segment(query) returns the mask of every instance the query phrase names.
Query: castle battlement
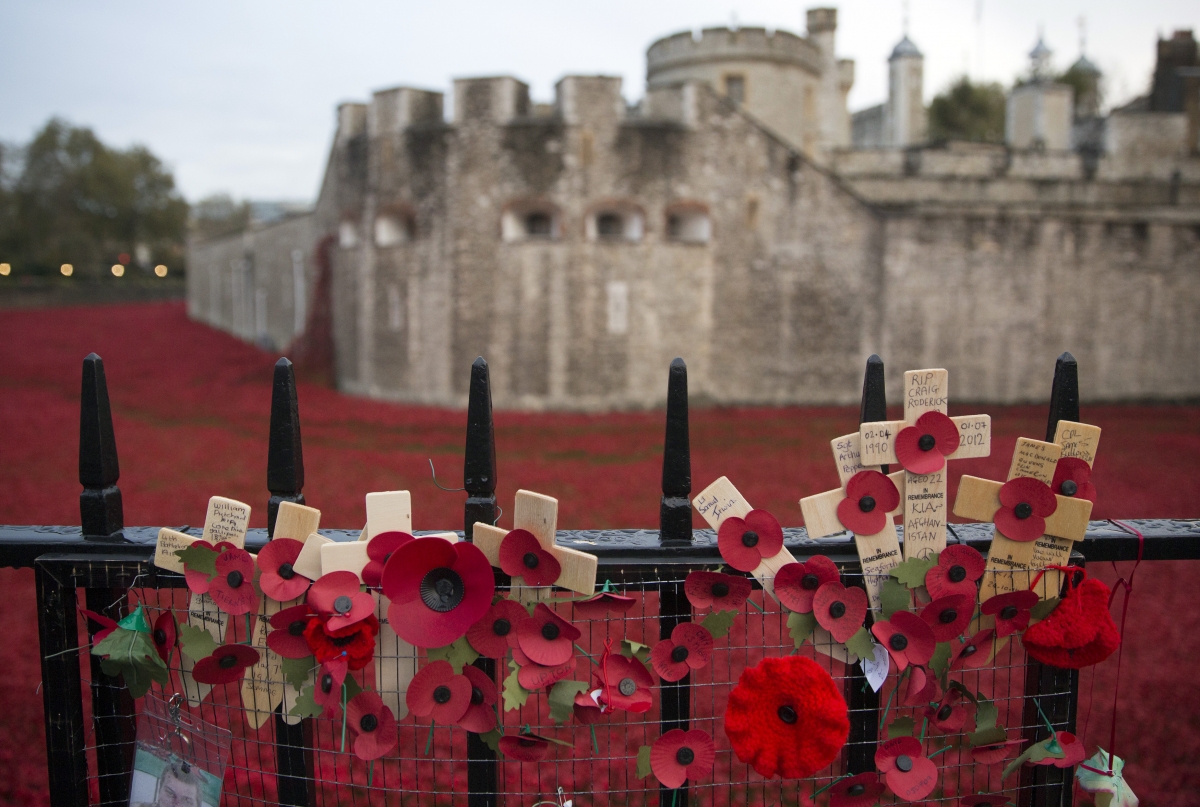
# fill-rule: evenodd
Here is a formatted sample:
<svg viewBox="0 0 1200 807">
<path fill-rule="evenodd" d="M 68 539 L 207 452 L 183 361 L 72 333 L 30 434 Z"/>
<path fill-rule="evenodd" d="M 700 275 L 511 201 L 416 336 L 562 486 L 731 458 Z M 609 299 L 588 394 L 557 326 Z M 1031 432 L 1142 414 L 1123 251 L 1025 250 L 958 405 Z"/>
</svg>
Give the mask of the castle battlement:
<svg viewBox="0 0 1200 807">
<path fill-rule="evenodd" d="M 762 61 L 784 63 L 799 66 L 818 76 L 821 71 L 821 52 L 819 46 L 808 39 L 783 30 L 770 31 L 760 27 L 731 29 L 722 27 L 704 29 L 697 38 L 688 30 L 653 42 L 647 53 L 647 78 L 653 83 L 656 73 L 670 69 L 716 61 Z"/>
</svg>

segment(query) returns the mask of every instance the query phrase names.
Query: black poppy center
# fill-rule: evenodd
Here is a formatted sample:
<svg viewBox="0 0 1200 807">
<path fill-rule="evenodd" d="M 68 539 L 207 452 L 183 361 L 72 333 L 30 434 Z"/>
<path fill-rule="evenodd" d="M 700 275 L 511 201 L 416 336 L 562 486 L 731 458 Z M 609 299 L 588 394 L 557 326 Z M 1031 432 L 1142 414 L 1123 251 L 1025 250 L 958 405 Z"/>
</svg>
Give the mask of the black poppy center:
<svg viewBox="0 0 1200 807">
<path fill-rule="evenodd" d="M 360 721 L 360 727 L 363 732 L 371 732 L 377 729 L 378 725 L 378 718 L 373 714 L 364 714 Z"/>
<path fill-rule="evenodd" d="M 820 580 L 816 574 L 809 573 L 804 575 L 801 581 L 802 588 L 811 591 L 819 587 Z"/>
<path fill-rule="evenodd" d="M 508 635 L 510 632 L 512 627 L 510 621 L 505 618 L 497 618 L 493 624 L 493 631 L 495 635 L 503 637 Z"/>
<path fill-rule="evenodd" d="M 226 579 L 229 587 L 235 589 L 241 586 L 244 580 L 243 575 L 240 571 L 235 570 L 228 573 Z"/>
<path fill-rule="evenodd" d="M 670 657 L 673 662 L 678 663 L 683 662 L 689 657 L 689 651 L 687 647 L 681 645 L 677 645 L 673 649 Z"/>
<path fill-rule="evenodd" d="M 153 631 L 153 636 L 154 642 L 158 645 L 165 645 L 167 641 L 166 632 L 160 628 Z"/>
<path fill-rule="evenodd" d="M 917 444 L 919 449 L 926 452 L 932 450 L 936 444 L 936 438 L 930 434 L 923 434 L 919 439 Z"/>
<path fill-rule="evenodd" d="M 436 612 L 448 612 L 454 609 L 462 600 L 465 595 L 465 586 L 459 574 L 449 567 L 439 567 L 429 571 L 423 578 L 420 585 L 420 595 L 425 605 Z"/>
<path fill-rule="evenodd" d="M 623 696 L 630 697 L 637 691 L 637 683 L 631 678 L 624 678 L 619 682 L 618 689 Z"/>
<path fill-rule="evenodd" d="M 941 624 L 950 624 L 956 621 L 957 617 L 957 611 L 953 608 L 946 608 L 939 614 L 939 620 Z"/>
<path fill-rule="evenodd" d="M 1064 480 L 1059 488 L 1064 496 L 1072 497 L 1077 493 L 1078 489 L 1077 483 L 1072 480 Z"/>
<path fill-rule="evenodd" d="M 964 648 L 960 656 L 964 658 L 974 655 L 977 651 L 978 648 L 972 644 Z"/>
<path fill-rule="evenodd" d="M 757 533 L 753 531 L 745 531 L 742 536 L 742 542 L 745 547 L 751 548 L 756 546 L 759 540 L 759 537 Z"/>
<path fill-rule="evenodd" d="M 474 705 L 478 705 L 483 703 L 484 697 L 483 691 L 478 687 L 472 687 L 471 702 Z"/>
<path fill-rule="evenodd" d="M 330 642 L 336 647 L 344 647 L 359 639 L 360 630 L 355 630 L 349 635 L 336 637 L 332 636 L 328 636 Z"/>
<path fill-rule="evenodd" d="M 1013 511 L 1016 518 L 1022 520 L 1029 518 L 1033 513 L 1032 505 L 1023 502 L 1016 505 Z"/>
<path fill-rule="evenodd" d="M 295 572 L 292 564 L 284 561 L 278 568 L 277 573 L 282 579 L 289 580 L 295 576 Z"/>
<path fill-rule="evenodd" d="M 525 737 L 520 737 L 518 741 L 520 746 L 523 748 L 530 748 L 535 747 L 541 744 L 539 740 Z"/>
<path fill-rule="evenodd" d="M 288 633 L 292 636 L 298 637 L 303 635 L 307 624 L 305 620 L 294 620 L 288 627 Z"/>
<path fill-rule="evenodd" d="M 947 573 L 947 577 L 951 582 L 958 583 L 966 579 L 966 575 L 967 573 L 965 567 L 961 565 L 952 565 Z"/>
<path fill-rule="evenodd" d="M 711 591 L 713 596 L 719 598 L 727 596 L 730 590 L 728 584 L 723 582 L 717 582 L 712 585 Z"/>
<path fill-rule="evenodd" d="M 1019 610 L 1015 605 L 1010 605 L 1001 610 L 999 615 L 1002 620 L 1013 620 L 1017 615 Z"/>
<path fill-rule="evenodd" d="M 548 641 L 554 641 L 558 639 L 560 635 L 560 629 L 558 625 L 552 622 L 546 622 L 541 629 L 541 635 Z"/>
<path fill-rule="evenodd" d="M 902 772 L 908 772 L 912 770 L 913 766 L 913 760 L 907 755 L 900 755 L 896 760 L 896 768 Z"/>
<path fill-rule="evenodd" d="M 866 789 L 862 783 L 857 783 L 847 788 L 846 793 L 848 796 L 855 797 L 863 795 Z"/>
<path fill-rule="evenodd" d="M 333 607 L 335 612 L 342 615 L 349 613 L 353 607 L 353 602 L 352 598 L 346 595 L 341 595 L 334 599 Z"/>
<path fill-rule="evenodd" d="M 875 499 L 870 496 L 864 496 L 859 499 L 858 505 L 860 510 L 865 513 L 871 512 L 875 509 L 876 503 Z"/>
<path fill-rule="evenodd" d="M 452 693 L 449 687 L 442 685 L 434 689 L 433 696 L 434 701 L 439 704 L 444 704 L 450 701 L 452 697 Z"/>
<path fill-rule="evenodd" d="M 323 693 L 327 694 L 332 691 L 334 680 L 332 674 L 326 673 L 321 680 L 321 689 Z"/>
<path fill-rule="evenodd" d="M 685 766 L 692 764 L 695 758 L 695 752 L 690 748 L 685 746 L 678 749 L 676 756 L 676 760 L 678 764 Z"/>
<path fill-rule="evenodd" d="M 794 708 L 789 705 L 782 705 L 777 711 L 777 715 L 784 723 L 793 724 L 797 721 L 798 717 Z"/>
<path fill-rule="evenodd" d="M 906 649 L 908 645 L 908 641 L 907 637 L 899 633 L 895 633 L 889 639 L 889 645 L 891 649 L 898 652 Z"/>
<path fill-rule="evenodd" d="M 836 619 L 843 617 L 846 612 L 846 605 L 841 601 L 835 601 L 830 605 L 829 610 L 830 616 Z"/>
<path fill-rule="evenodd" d="M 951 704 L 946 704 L 940 708 L 937 714 L 938 719 L 942 721 L 948 720 L 953 711 Z"/>
<path fill-rule="evenodd" d="M 230 669 L 238 665 L 237 655 L 229 654 L 221 657 L 218 663 L 219 667 L 223 669 Z"/>
<path fill-rule="evenodd" d="M 539 564 L 539 559 L 536 553 L 532 552 L 526 552 L 523 557 L 523 565 L 528 569 L 532 570 L 538 568 Z"/>
</svg>

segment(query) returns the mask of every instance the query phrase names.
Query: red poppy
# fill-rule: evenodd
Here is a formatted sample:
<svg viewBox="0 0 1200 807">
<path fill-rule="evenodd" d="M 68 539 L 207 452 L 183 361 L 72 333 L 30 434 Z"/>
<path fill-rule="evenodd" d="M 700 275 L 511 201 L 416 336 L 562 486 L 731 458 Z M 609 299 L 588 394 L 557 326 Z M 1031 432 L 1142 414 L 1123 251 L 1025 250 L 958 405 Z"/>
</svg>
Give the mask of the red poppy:
<svg viewBox="0 0 1200 807">
<path fill-rule="evenodd" d="M 355 695 L 348 703 L 346 709 L 346 723 L 355 734 L 353 749 L 356 756 L 360 759 L 369 761 L 382 757 L 396 746 L 398 738 L 396 722 L 391 711 L 376 692 L 365 690 Z"/>
<path fill-rule="evenodd" d="M 895 438 L 895 452 L 898 461 L 906 471 L 916 474 L 929 474 L 942 469 L 945 464 L 945 458 L 959 448 L 960 438 L 958 429 L 948 416 L 940 412 L 933 411 L 922 414 L 914 425 L 901 429 Z"/>
<path fill-rule="evenodd" d="M 1023 740 L 1019 739 L 1007 740 L 999 742 L 970 748 L 970 758 L 972 762 L 988 765 L 995 764 L 1007 758 Z"/>
<path fill-rule="evenodd" d="M 846 497 L 838 504 L 837 511 L 838 520 L 845 528 L 858 535 L 874 535 L 885 529 L 890 513 L 898 507 L 900 500 L 899 493 L 893 481 L 879 471 L 865 470 L 857 473 L 846 483 Z"/>
<path fill-rule="evenodd" d="M 211 578 L 208 573 L 196 570 L 190 570 L 185 566 L 185 580 L 190 591 L 201 594 L 208 592 Z M 190 546 L 200 546 L 208 549 L 218 555 L 230 549 L 237 548 L 231 543 L 223 541 L 214 546 L 210 543 L 202 539 L 196 539 Z"/>
<path fill-rule="evenodd" d="M 813 600 L 813 612 L 817 622 L 831 634 L 836 641 L 844 642 L 854 635 L 862 625 L 868 609 L 868 599 L 865 591 L 857 587 L 845 587 L 837 580 L 821 584 Z"/>
<path fill-rule="evenodd" d="M 925 756 L 921 741 L 911 736 L 903 736 L 890 739 L 879 746 L 874 757 L 878 772 L 885 774 L 887 785 L 897 797 L 904 801 L 911 802 L 923 800 L 936 788 L 938 777 L 936 765 Z"/>
<path fill-rule="evenodd" d="M 535 608 L 533 616 L 521 619 L 517 625 L 517 640 L 520 648 L 533 662 L 546 666 L 557 666 L 565 663 L 574 655 L 574 642 L 581 637 L 581 632 L 567 621 L 559 616 L 544 603 L 539 602 Z"/>
<path fill-rule="evenodd" d="M 690 622 L 681 622 L 675 626 L 669 639 L 660 640 L 651 650 L 651 661 L 655 670 L 662 679 L 668 681 L 679 681 L 693 669 L 699 669 L 707 665 L 711 657 L 714 640 L 710 631 L 698 623 Z"/>
<path fill-rule="evenodd" d="M 321 576 L 308 591 L 307 600 L 308 605 L 326 620 L 330 631 L 342 630 L 373 614 L 375 609 L 374 598 L 369 594 L 361 591 L 358 575 L 349 571 L 335 571 Z"/>
<path fill-rule="evenodd" d="M 924 607 L 919 615 L 929 625 L 937 642 L 946 642 L 961 635 L 970 622 L 974 614 L 974 598 L 964 594 L 955 594 L 937 598 Z"/>
<path fill-rule="evenodd" d="M 941 688 L 937 677 L 928 673 L 921 665 L 911 665 L 905 692 L 901 699 L 902 704 L 908 706 L 925 706 L 941 698 Z"/>
<path fill-rule="evenodd" d="M 383 592 L 390 600 L 389 623 L 401 638 L 418 647 L 443 647 L 463 636 L 490 608 L 495 589 L 493 571 L 484 554 L 474 544 L 466 542 L 453 543 L 438 537 L 422 537 L 407 543 L 394 552 L 385 567 L 382 582 Z"/>
<path fill-rule="evenodd" d="M 532 533 L 523 529 L 514 529 L 507 533 L 500 543 L 499 558 L 502 571 L 512 577 L 520 577 L 528 586 L 550 586 L 556 582 L 561 572 L 560 564 L 553 554 L 544 549 Z"/>
<path fill-rule="evenodd" d="M 936 641 L 932 630 L 926 622 L 917 615 L 907 611 L 896 611 L 889 619 L 875 622 L 871 630 L 874 635 L 888 650 L 896 666 L 897 672 L 901 672 L 910 664 L 924 665 L 930 660 L 935 649 Z"/>
<path fill-rule="evenodd" d="M 399 531 L 390 531 L 377 534 L 367 542 L 368 563 L 362 569 L 361 576 L 364 583 L 370 588 L 379 588 L 386 563 L 393 553 L 402 546 L 415 539 L 411 534 Z"/>
<path fill-rule="evenodd" d="M 1084 579 L 1079 585 L 1074 584 L 1075 574 L 1070 574 L 1072 583 L 1063 599 L 1048 617 L 1029 627 L 1022 636 L 1022 644 L 1029 655 L 1042 663 L 1065 669 L 1079 669 L 1102 661 L 1114 652 L 1120 644 L 1120 636 L 1109 610 L 1110 589 L 1102 582 L 1095 579 Z M 1063 570 L 1071 573 L 1072 569 L 1068 567 Z"/>
<path fill-rule="evenodd" d="M 292 659 L 300 659 L 314 654 L 304 633 L 314 615 L 306 603 L 280 610 L 269 618 L 272 629 L 267 635 L 266 642 L 269 649 L 282 657 Z"/>
<path fill-rule="evenodd" d="M 539 761 L 549 756 L 550 744 L 547 739 L 533 734 L 523 734 L 521 735 L 507 735 L 500 738 L 498 745 L 500 751 L 505 757 L 519 761 Z"/>
<path fill-rule="evenodd" d="M 519 648 L 514 648 L 514 657 L 520 666 L 518 672 L 518 683 L 525 689 L 532 692 L 543 689 L 569 677 L 574 673 L 577 667 L 577 660 L 574 655 L 565 663 L 555 666 L 544 666 L 531 661 L 522 654 L 518 656 Z"/>
<path fill-rule="evenodd" d="M 806 778 L 827 766 L 836 759 L 849 734 L 849 723 L 846 703 L 838 687 L 827 672 L 814 661 L 804 656 L 793 655 L 784 657 L 769 657 L 742 672 L 737 685 L 730 693 L 724 719 L 725 732 L 738 759 L 753 766 L 754 770 L 764 777 Z"/>
<path fill-rule="evenodd" d="M 80 612 L 85 615 L 88 619 L 100 625 L 101 629 L 97 631 L 93 634 L 93 644 L 98 644 L 106 638 L 119 627 L 118 622 L 102 614 L 86 609 L 80 609 Z"/>
<path fill-rule="evenodd" d="M 161 613 L 155 620 L 151 633 L 151 637 L 160 658 L 166 663 L 177 642 L 177 624 L 173 613 L 168 610 Z"/>
<path fill-rule="evenodd" d="M 524 607 L 515 601 L 504 598 L 494 603 L 488 612 L 469 629 L 466 635 L 471 647 L 477 652 L 489 658 L 500 659 L 506 656 L 516 634 L 516 628 L 520 621 L 528 617 L 528 613 Z"/>
<path fill-rule="evenodd" d="M 982 614 L 994 617 L 996 636 L 1001 638 L 1027 629 L 1031 616 L 1031 609 L 1041 600 L 1036 592 L 1029 590 L 1019 590 L 1008 593 L 996 595 L 984 602 L 981 607 Z"/>
<path fill-rule="evenodd" d="M 976 583 L 983 575 L 986 565 L 984 557 L 975 549 L 965 544 L 953 544 L 946 547 L 938 556 L 938 563 L 928 570 L 925 577 L 925 585 L 931 597 L 939 598 L 956 594 L 964 594 L 973 599 L 976 595 Z"/>
<path fill-rule="evenodd" d="M 708 733 L 701 730 L 691 730 L 673 729 L 660 736 L 651 747 L 650 757 L 651 769 L 661 785 L 670 789 L 680 788 L 686 781 L 707 777 L 711 775 L 715 759 L 715 745 Z"/>
<path fill-rule="evenodd" d="M 325 716 L 332 716 L 340 711 L 343 684 L 348 672 L 348 666 L 346 660 L 340 656 L 320 664 L 313 694 L 313 701 L 323 707 Z"/>
<path fill-rule="evenodd" d="M 584 619 L 602 619 L 609 613 L 624 613 L 629 611 L 636 602 L 636 598 L 622 595 L 614 592 L 600 592 L 591 598 L 573 603 L 575 612 Z"/>
<path fill-rule="evenodd" d="M 1035 765 L 1050 766 L 1061 768 L 1068 768 L 1081 763 L 1088 758 L 1085 746 L 1073 733 L 1061 731 L 1055 734 L 1059 746 L 1064 750 L 1063 758 L 1046 757 L 1039 761 L 1031 763 Z"/>
<path fill-rule="evenodd" d="M 317 662 L 322 663 L 340 657 L 345 658 L 350 670 L 361 670 L 373 659 L 380 623 L 373 613 L 366 618 L 340 630 L 330 631 L 327 625 L 320 616 L 310 618 L 304 633 L 307 643 Z"/>
<path fill-rule="evenodd" d="M 269 541 L 258 554 L 257 559 L 260 572 L 259 585 L 265 595 L 277 601 L 284 602 L 296 599 L 304 594 L 311 582 L 308 578 L 294 571 L 293 565 L 303 548 L 303 542 L 289 538 L 276 538 Z"/>
<path fill-rule="evenodd" d="M 597 699 L 602 691 L 598 688 L 589 692 L 580 692 L 575 697 L 573 710 L 575 718 L 580 724 L 589 725 L 599 722 L 605 711 Z"/>
<path fill-rule="evenodd" d="M 1005 483 L 1000 489 L 999 498 L 1002 505 L 993 518 L 996 528 L 1006 537 L 1019 542 L 1031 542 L 1042 536 L 1045 531 L 1045 518 L 1053 514 L 1057 508 L 1057 500 L 1049 486 L 1039 480 L 1028 477 L 1017 477 Z"/>
<path fill-rule="evenodd" d="M 752 586 L 748 578 L 715 572 L 696 571 L 689 574 L 684 585 L 687 598 L 694 608 L 699 609 L 710 608 L 716 611 L 740 610 L 748 598 L 752 590 Z"/>
<path fill-rule="evenodd" d="M 651 689 L 654 685 L 653 677 L 641 661 L 625 657 L 618 653 L 606 652 L 602 662 L 602 672 L 605 683 L 601 697 L 604 703 L 611 708 L 624 710 L 636 713 L 644 713 L 651 708 L 653 701 Z"/>
<path fill-rule="evenodd" d="M 458 724 L 462 729 L 478 734 L 482 734 L 490 731 L 496 727 L 497 719 L 493 706 L 497 703 L 497 694 L 495 682 L 483 671 L 471 665 L 464 665 L 463 674 L 471 685 L 470 704 Z"/>
<path fill-rule="evenodd" d="M 961 807 L 1005 807 L 1009 802 L 1009 797 L 1001 795 L 970 794 L 961 798 L 959 803 Z"/>
<path fill-rule="evenodd" d="M 783 549 L 783 531 L 778 521 L 767 510 L 750 510 L 744 519 L 735 516 L 725 519 L 718 531 L 718 548 L 725 561 L 739 571 L 750 572 L 757 568 L 763 559 L 774 557 Z"/>
<path fill-rule="evenodd" d="M 1084 499 L 1095 503 L 1097 495 L 1095 485 L 1090 481 L 1092 470 L 1086 461 L 1073 457 L 1064 457 L 1057 462 L 1051 486 L 1052 492 L 1063 496 Z"/>
<path fill-rule="evenodd" d="M 210 581 L 208 593 L 220 610 L 234 616 L 246 614 L 257 609 L 259 599 L 253 583 L 255 568 L 254 560 L 250 553 L 243 549 L 232 548 L 219 555 L 215 562 L 216 576 Z"/>
<path fill-rule="evenodd" d="M 983 667 L 990 661 L 992 654 L 993 636 L 995 632 L 992 627 L 979 632 L 953 650 L 949 669 L 953 671 L 961 669 L 977 669 Z"/>
<path fill-rule="evenodd" d="M 947 692 L 939 703 L 927 706 L 924 711 L 925 717 L 929 719 L 930 723 L 944 733 L 958 733 L 965 725 L 973 710 L 973 704 L 968 705 L 960 702 L 958 694 L 953 690 Z"/>
<path fill-rule="evenodd" d="M 240 644 L 228 644 L 217 647 L 209 656 L 197 661 L 192 671 L 192 676 L 196 682 L 212 685 L 226 684 L 239 680 L 242 676 L 245 669 L 258 662 L 260 658 L 258 651 L 248 645 Z"/>
<path fill-rule="evenodd" d="M 828 558 L 822 555 L 816 555 L 802 563 L 796 562 L 785 564 L 776 574 L 774 581 L 774 591 L 781 603 L 790 610 L 799 613 L 810 613 L 813 609 L 813 600 L 819 587 L 825 583 L 840 581 L 840 574 L 835 564 Z"/>
<path fill-rule="evenodd" d="M 437 723 L 445 725 L 458 724 L 472 703 L 472 682 L 465 675 L 455 674 L 449 661 L 437 660 L 425 665 L 411 680 L 406 696 L 406 702 L 410 712 L 419 717 L 430 717 Z"/>
<path fill-rule="evenodd" d="M 885 790 L 885 786 L 878 779 L 877 775 L 873 773 L 863 773 L 840 780 L 830 788 L 830 807 L 870 807 L 878 802 Z"/>
</svg>

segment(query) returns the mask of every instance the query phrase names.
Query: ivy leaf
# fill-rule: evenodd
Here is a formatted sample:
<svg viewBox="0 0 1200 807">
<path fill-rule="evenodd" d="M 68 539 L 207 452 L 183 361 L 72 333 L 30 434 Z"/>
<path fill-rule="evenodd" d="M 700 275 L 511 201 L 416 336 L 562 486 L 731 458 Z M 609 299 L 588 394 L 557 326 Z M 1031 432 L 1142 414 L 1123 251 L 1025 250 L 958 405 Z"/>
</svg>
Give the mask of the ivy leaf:
<svg viewBox="0 0 1200 807">
<path fill-rule="evenodd" d="M 303 718 L 316 717 L 320 717 L 324 711 L 323 707 L 317 704 L 314 699 L 315 686 L 310 684 L 302 689 L 293 707 L 289 711 L 289 715 L 296 716 Z"/>
<path fill-rule="evenodd" d="M 636 657 L 640 660 L 647 658 L 650 650 L 649 646 L 627 639 L 623 639 L 620 652 L 624 656 L 631 659 Z"/>
<path fill-rule="evenodd" d="M 1026 763 L 1036 763 L 1048 758 L 1062 759 L 1066 754 L 1057 742 L 1057 737 L 1053 735 L 1045 740 L 1031 745 L 1019 756 L 1010 762 L 1002 774 L 1002 781 L 1008 777 Z"/>
<path fill-rule="evenodd" d="M 444 660 L 449 662 L 452 666 L 455 674 L 461 674 L 463 666 L 471 664 L 479 657 L 479 653 L 471 646 L 465 635 L 451 644 L 443 647 L 428 649 L 426 654 L 430 660 Z"/>
<path fill-rule="evenodd" d="M 860 659 L 874 659 L 874 642 L 870 633 L 865 627 L 860 627 L 858 631 L 848 639 L 845 643 L 846 648 L 852 653 Z"/>
<path fill-rule="evenodd" d="M 550 708 L 550 718 L 560 724 L 571 718 L 574 713 L 574 700 L 576 695 L 588 689 L 588 683 L 571 680 L 563 680 L 554 684 L 548 697 L 548 701 Z"/>
<path fill-rule="evenodd" d="M 499 753 L 499 740 L 503 735 L 502 730 L 498 727 L 488 732 L 478 735 L 483 742 L 495 753 Z"/>
<path fill-rule="evenodd" d="M 911 558 L 898 565 L 891 570 L 890 575 L 910 589 L 916 589 L 924 584 L 926 574 L 933 566 L 937 565 L 937 555 L 933 554 L 926 558 Z"/>
<path fill-rule="evenodd" d="M 929 667 L 932 672 L 939 677 L 943 676 L 949 668 L 950 660 L 952 652 L 952 645 L 948 642 L 941 642 L 936 644 L 934 652 L 929 663 Z"/>
<path fill-rule="evenodd" d="M 702 626 L 709 630 L 714 638 L 722 638 L 727 636 L 739 611 L 729 610 L 731 611 L 713 611 L 701 622 Z"/>
<path fill-rule="evenodd" d="M 1002 727 L 995 726 L 988 728 L 984 728 L 967 735 L 968 743 L 973 747 L 978 747 L 997 744 L 1007 741 L 1007 731 Z"/>
<path fill-rule="evenodd" d="M 1124 761 L 1119 757 L 1111 756 L 1112 777 L 1096 773 L 1081 766 L 1076 770 L 1076 777 L 1082 789 L 1095 795 L 1096 807 L 1136 807 L 1138 799 L 1124 779 L 1123 774 Z M 1109 767 L 1110 754 L 1100 747 L 1097 753 L 1085 763 L 1089 767 L 1106 772 Z"/>
<path fill-rule="evenodd" d="M 158 655 L 149 634 L 118 627 L 100 642 L 92 647 L 92 654 L 106 657 L 111 661 L 121 665 L 150 664 L 149 657 L 154 657 L 158 664 L 165 667 L 164 663 Z"/>
<path fill-rule="evenodd" d="M 787 621 L 787 626 L 796 648 L 799 649 L 812 633 L 817 623 L 813 612 L 803 614 L 798 612 L 790 612 Z"/>
<path fill-rule="evenodd" d="M 1039 602 L 1031 608 L 1031 619 L 1035 621 L 1040 621 L 1046 618 L 1056 609 L 1060 602 L 1060 598 L 1056 597 L 1043 600 Z"/>
<path fill-rule="evenodd" d="M 210 580 L 216 576 L 215 561 L 220 554 L 215 550 L 196 542 L 183 549 L 177 550 L 173 553 L 180 559 L 186 570 L 206 574 Z"/>
<path fill-rule="evenodd" d="M 514 662 L 510 660 L 509 665 L 511 672 L 506 678 L 503 685 L 504 711 L 512 711 L 524 706 L 531 693 L 519 685 L 518 678 L 519 666 Z"/>
<path fill-rule="evenodd" d="M 895 612 L 908 610 L 911 604 L 911 595 L 909 589 L 897 579 L 889 577 L 884 580 L 881 589 L 881 606 L 885 620 L 889 619 Z"/>
<path fill-rule="evenodd" d="M 185 623 L 180 623 L 178 627 L 178 634 L 182 652 L 195 662 L 210 655 L 219 646 L 217 642 L 207 630 Z"/>
<path fill-rule="evenodd" d="M 639 748 L 637 758 L 637 777 L 639 780 L 647 777 L 652 771 L 650 760 L 651 746 L 644 745 Z"/>
<path fill-rule="evenodd" d="M 998 719 L 998 709 L 994 702 L 986 699 L 982 699 L 977 702 L 976 719 L 976 729 L 979 731 L 995 727 Z"/>
<path fill-rule="evenodd" d="M 352 674 L 347 673 L 343 683 L 346 691 L 346 701 L 347 703 L 364 690 Z"/>
<path fill-rule="evenodd" d="M 299 659 L 282 658 L 281 669 L 285 681 L 293 685 L 297 691 L 300 691 L 307 680 L 309 675 L 316 666 L 313 655 Z"/>
<path fill-rule="evenodd" d="M 910 717 L 896 717 L 888 726 L 888 739 L 906 736 L 910 737 L 914 734 L 915 724 L 914 720 Z"/>
</svg>

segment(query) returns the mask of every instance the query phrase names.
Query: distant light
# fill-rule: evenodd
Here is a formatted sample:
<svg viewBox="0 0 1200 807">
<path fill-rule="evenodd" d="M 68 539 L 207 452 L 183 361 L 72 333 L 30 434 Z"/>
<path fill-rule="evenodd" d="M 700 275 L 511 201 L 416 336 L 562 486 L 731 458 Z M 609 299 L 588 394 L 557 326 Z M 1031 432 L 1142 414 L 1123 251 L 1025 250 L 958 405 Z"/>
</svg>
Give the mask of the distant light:
<svg viewBox="0 0 1200 807">
<path fill-rule="evenodd" d="M 120 253 L 118 256 L 119 263 L 124 264 L 128 264 L 130 261 L 130 255 L 127 253 Z"/>
<path fill-rule="evenodd" d="M 123 276 L 125 272 L 125 267 L 120 264 L 114 264 L 111 268 L 112 273 L 114 276 L 119 278 Z"/>
<path fill-rule="evenodd" d="M 161 278 L 167 276 L 168 272 L 168 267 L 162 264 L 155 266 L 154 271 L 155 275 Z"/>
<path fill-rule="evenodd" d="M 9 276 L 11 273 L 11 267 L 9 263 L 0 263 L 0 276 Z"/>
<path fill-rule="evenodd" d="M 73 266 L 70 264 L 61 264 L 60 271 L 63 276 L 68 277 L 72 276 L 73 272 Z"/>
</svg>

